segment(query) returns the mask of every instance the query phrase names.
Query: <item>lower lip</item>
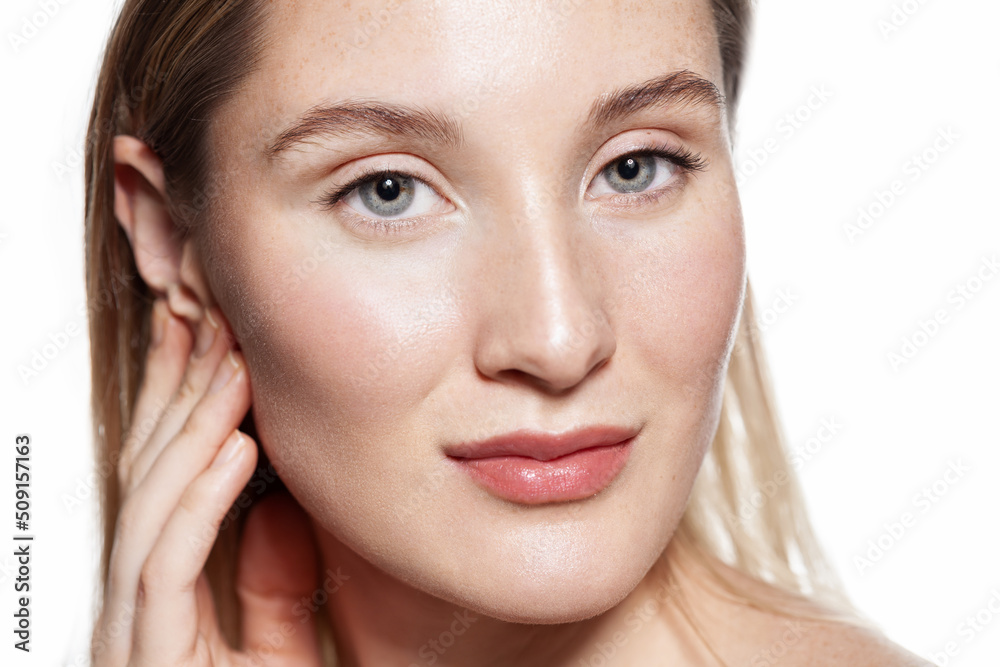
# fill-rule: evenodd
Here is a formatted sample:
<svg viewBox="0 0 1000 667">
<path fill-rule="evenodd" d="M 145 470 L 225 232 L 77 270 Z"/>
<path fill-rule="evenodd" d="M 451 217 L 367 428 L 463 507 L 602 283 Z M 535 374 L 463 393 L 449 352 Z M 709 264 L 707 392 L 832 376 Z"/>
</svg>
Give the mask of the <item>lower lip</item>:
<svg viewBox="0 0 1000 667">
<path fill-rule="evenodd" d="M 593 496 L 608 486 L 622 470 L 630 454 L 633 437 L 618 444 L 584 449 L 546 462 L 523 456 L 500 456 L 475 459 L 469 458 L 452 458 L 482 486 L 498 497 L 515 502 L 530 505 L 577 500 Z"/>
</svg>

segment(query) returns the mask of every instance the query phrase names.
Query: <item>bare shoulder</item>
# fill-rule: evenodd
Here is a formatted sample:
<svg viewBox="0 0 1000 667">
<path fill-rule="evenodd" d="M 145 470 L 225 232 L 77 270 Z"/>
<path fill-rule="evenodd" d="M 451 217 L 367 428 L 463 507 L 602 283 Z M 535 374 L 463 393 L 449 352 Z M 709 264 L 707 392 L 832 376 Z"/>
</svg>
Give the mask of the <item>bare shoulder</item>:
<svg viewBox="0 0 1000 667">
<path fill-rule="evenodd" d="M 790 637 L 797 633 L 799 641 L 794 645 L 790 645 L 785 656 L 781 658 L 781 664 L 817 667 L 843 667 L 849 665 L 853 667 L 934 667 L 932 663 L 908 651 L 875 630 L 838 623 L 792 620 L 791 627 L 786 626 Z M 776 664 L 777 654 L 772 653 L 770 661 L 763 659 L 750 663 L 752 667 Z"/>
<path fill-rule="evenodd" d="M 934 667 L 933 663 L 923 659 L 895 643 L 875 628 L 835 621 L 815 620 L 782 615 L 743 606 L 740 610 L 733 609 L 731 618 L 736 618 L 740 629 L 728 638 L 739 660 L 735 663 L 757 667 L 861 667 Z"/>
<path fill-rule="evenodd" d="M 729 619 L 725 625 L 732 629 L 724 640 L 734 651 L 728 655 L 737 661 L 733 663 L 753 667 L 847 667 L 934 667 L 933 663 L 921 658 L 897 644 L 873 627 L 838 621 L 808 619 L 831 611 L 814 601 L 797 596 L 735 570 L 728 569 L 724 576 L 734 585 L 765 605 L 785 610 L 787 615 L 736 602 L 731 599 L 717 598 L 709 615 L 717 621 Z"/>
</svg>

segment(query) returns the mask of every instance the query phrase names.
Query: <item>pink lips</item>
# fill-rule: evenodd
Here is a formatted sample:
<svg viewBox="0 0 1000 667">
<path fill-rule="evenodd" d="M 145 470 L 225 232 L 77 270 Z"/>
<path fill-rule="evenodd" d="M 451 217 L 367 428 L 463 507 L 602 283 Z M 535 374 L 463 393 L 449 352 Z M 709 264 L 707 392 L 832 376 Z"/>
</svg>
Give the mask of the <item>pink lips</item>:
<svg viewBox="0 0 1000 667">
<path fill-rule="evenodd" d="M 447 448 L 446 453 L 479 484 L 498 497 L 524 504 L 538 504 L 582 499 L 596 494 L 608 486 L 621 471 L 627 461 L 637 430 L 610 426 L 596 426 L 557 435 L 522 430 L 476 443 L 465 443 Z"/>
</svg>

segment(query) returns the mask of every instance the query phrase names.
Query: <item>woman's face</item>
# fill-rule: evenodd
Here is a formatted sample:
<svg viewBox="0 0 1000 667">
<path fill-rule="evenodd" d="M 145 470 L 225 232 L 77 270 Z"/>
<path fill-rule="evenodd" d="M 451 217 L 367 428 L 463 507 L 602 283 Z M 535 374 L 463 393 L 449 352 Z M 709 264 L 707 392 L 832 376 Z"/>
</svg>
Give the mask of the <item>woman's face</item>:
<svg viewBox="0 0 1000 667">
<path fill-rule="evenodd" d="M 547 623 L 586 618 L 613 606 L 638 584 L 671 539 L 717 423 L 723 377 L 742 301 L 745 277 L 743 228 L 730 160 L 725 116 L 706 81 L 723 88 L 712 10 L 707 0 L 613 3 L 386 0 L 334 2 L 273 2 L 262 66 L 216 118 L 211 135 L 219 213 L 204 230 L 205 278 L 240 340 L 250 371 L 259 440 L 292 493 L 313 517 L 322 540 L 341 543 L 384 572 L 416 589 L 500 619 Z M 454 445 L 524 429 L 559 434 L 596 424 L 639 430 L 623 469 L 603 490 L 582 500 L 522 503 L 491 493 L 446 454 Z M 372 169 L 393 171 L 390 184 L 377 177 L 333 203 L 330 193 Z M 686 159 L 638 156 L 634 153 L 659 148 Z"/>
</svg>

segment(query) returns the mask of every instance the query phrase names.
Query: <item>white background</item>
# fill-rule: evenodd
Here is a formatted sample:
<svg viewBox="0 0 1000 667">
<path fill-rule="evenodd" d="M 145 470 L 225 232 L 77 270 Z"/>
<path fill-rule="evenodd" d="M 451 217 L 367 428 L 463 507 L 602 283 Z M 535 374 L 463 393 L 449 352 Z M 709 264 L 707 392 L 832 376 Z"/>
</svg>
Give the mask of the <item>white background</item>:
<svg viewBox="0 0 1000 667">
<path fill-rule="evenodd" d="M 998 665 L 1000 653 L 1000 606 L 1000 465 L 1000 390 L 1000 277 L 990 272 L 983 259 L 1000 258 L 998 91 L 1000 4 L 983 0 L 842 0 L 836 3 L 799 0 L 761 0 L 740 114 L 738 156 L 748 237 L 749 266 L 786 434 L 805 460 L 800 472 L 817 530 L 853 598 L 895 641 L 943 665 Z M 96 557 L 88 413 L 89 367 L 82 257 L 82 144 L 99 55 L 116 4 L 106 0 L 54 0 L 46 17 L 42 0 L 5 0 L 0 17 L 4 139 L 0 233 L 3 362 L 0 366 L 1 451 L 0 516 L 13 517 L 13 436 L 29 432 L 33 439 L 33 652 L 28 659 L 12 649 L 13 547 L 0 546 L 0 664 L 85 665 Z M 17 370 L 52 340 L 64 343 L 38 376 L 23 381 Z M 895 368 L 888 354 L 903 354 L 904 339 L 916 345 Z M 864 208 L 872 218 L 848 234 Z M 10 35 L 31 35 L 15 49 Z M 43 24 L 32 34 L 25 22 Z M 924 155 L 926 171 L 912 160 Z M 937 329 L 925 323 L 939 314 Z M 958 297 L 961 285 L 972 298 Z"/>
</svg>

